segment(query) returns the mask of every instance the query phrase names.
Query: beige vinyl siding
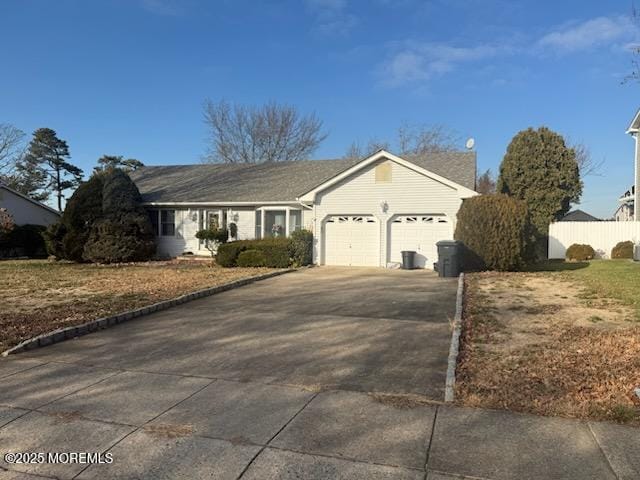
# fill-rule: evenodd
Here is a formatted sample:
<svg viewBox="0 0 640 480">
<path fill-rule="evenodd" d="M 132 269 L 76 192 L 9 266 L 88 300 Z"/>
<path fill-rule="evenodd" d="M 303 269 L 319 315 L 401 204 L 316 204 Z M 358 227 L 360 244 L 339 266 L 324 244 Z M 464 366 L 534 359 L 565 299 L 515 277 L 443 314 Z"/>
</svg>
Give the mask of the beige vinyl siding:
<svg viewBox="0 0 640 480">
<path fill-rule="evenodd" d="M 322 222 L 330 215 L 373 215 L 380 220 L 380 266 L 385 266 L 387 262 L 388 228 L 389 220 L 395 215 L 427 214 L 444 214 L 451 220 L 454 230 L 457 212 L 462 201 L 456 189 L 414 171 L 395 162 L 391 162 L 391 182 L 376 182 L 375 167 L 379 162 L 367 167 L 317 195 L 314 210 L 315 215 L 314 230 L 316 238 L 314 252 L 314 258 L 317 264 L 321 261 Z M 383 213 L 381 205 L 384 201 L 388 206 L 387 212 Z"/>
<path fill-rule="evenodd" d="M 256 211 L 254 208 L 248 209 L 244 209 L 233 209 L 233 212 L 238 214 L 238 220 L 236 224 L 238 228 L 238 240 L 255 239 L 255 219 Z"/>
</svg>

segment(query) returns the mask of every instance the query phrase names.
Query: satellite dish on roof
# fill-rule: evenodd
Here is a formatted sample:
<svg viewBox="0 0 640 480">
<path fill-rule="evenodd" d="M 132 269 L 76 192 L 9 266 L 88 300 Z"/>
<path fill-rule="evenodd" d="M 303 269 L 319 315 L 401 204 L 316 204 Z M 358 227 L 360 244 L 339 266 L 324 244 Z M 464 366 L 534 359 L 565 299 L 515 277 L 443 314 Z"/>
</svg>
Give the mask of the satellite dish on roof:
<svg viewBox="0 0 640 480">
<path fill-rule="evenodd" d="M 473 149 L 475 144 L 475 139 L 473 138 L 469 138 L 466 142 L 466 148 L 469 150 Z"/>
</svg>

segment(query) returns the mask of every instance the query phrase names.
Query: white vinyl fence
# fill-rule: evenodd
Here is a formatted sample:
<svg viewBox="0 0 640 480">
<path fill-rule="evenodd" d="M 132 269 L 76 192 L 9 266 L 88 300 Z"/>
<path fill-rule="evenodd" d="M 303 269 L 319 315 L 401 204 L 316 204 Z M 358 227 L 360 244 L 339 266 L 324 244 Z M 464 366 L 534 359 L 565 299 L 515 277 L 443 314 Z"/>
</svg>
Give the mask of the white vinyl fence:
<svg viewBox="0 0 640 480">
<path fill-rule="evenodd" d="M 599 222 L 559 222 L 550 224 L 549 235 L 548 256 L 551 260 L 565 258 L 566 249 L 574 243 L 591 245 L 600 258 L 610 258 L 612 248 L 620 241 L 633 241 L 636 246 L 636 257 L 638 253 L 637 245 L 640 245 L 640 222 L 630 221 L 623 222 L 611 221 L 603 221 Z"/>
</svg>

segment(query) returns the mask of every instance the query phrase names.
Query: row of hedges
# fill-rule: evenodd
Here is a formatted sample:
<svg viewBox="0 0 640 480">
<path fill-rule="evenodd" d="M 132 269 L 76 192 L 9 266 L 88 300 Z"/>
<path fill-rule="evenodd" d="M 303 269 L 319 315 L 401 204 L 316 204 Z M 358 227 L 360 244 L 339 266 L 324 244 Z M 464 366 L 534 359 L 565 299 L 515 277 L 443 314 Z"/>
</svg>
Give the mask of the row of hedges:
<svg viewBox="0 0 640 480">
<path fill-rule="evenodd" d="M 312 233 L 307 230 L 300 230 L 292 233 L 289 238 L 271 238 L 256 240 L 242 240 L 223 244 L 218 247 L 216 261 L 221 267 L 257 267 L 286 268 L 292 266 L 300 266 L 309 265 L 312 261 L 312 244 L 313 238 Z"/>
<path fill-rule="evenodd" d="M 536 250 L 546 250 L 544 239 L 536 235 L 531 223 L 529 211 L 525 202 L 502 194 L 476 196 L 465 200 L 458 212 L 458 219 L 454 238 L 462 243 L 462 268 L 467 271 L 482 270 L 490 270 L 507 271 L 523 269 L 536 258 Z M 595 258 L 596 253 L 590 245 L 574 244 L 567 249 L 566 256 L 567 260 L 586 261 Z M 634 255 L 634 243 L 629 241 L 619 243 L 612 249 L 611 259 L 632 259 Z"/>
<path fill-rule="evenodd" d="M 585 261 L 594 259 L 596 255 L 595 250 L 590 245 L 582 244 L 572 244 L 567 250 L 565 255 L 567 260 L 578 261 Z M 623 241 L 625 242 L 620 242 L 611 250 L 611 259 L 634 259 L 634 243 L 631 241 Z"/>
</svg>

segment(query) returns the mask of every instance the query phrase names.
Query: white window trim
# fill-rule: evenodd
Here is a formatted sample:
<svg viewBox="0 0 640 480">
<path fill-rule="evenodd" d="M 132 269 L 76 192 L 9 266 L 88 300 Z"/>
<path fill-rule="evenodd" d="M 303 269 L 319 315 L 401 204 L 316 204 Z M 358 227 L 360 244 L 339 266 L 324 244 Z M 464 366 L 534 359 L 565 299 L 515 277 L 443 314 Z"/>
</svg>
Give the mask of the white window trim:
<svg viewBox="0 0 640 480">
<path fill-rule="evenodd" d="M 280 206 L 264 206 L 256 208 L 256 211 L 261 211 L 261 238 L 265 238 L 265 213 L 268 211 L 285 211 L 285 237 L 290 237 L 290 211 L 297 211 L 301 212 L 301 223 L 302 221 L 302 209 L 300 208 L 283 205 Z"/>
</svg>

